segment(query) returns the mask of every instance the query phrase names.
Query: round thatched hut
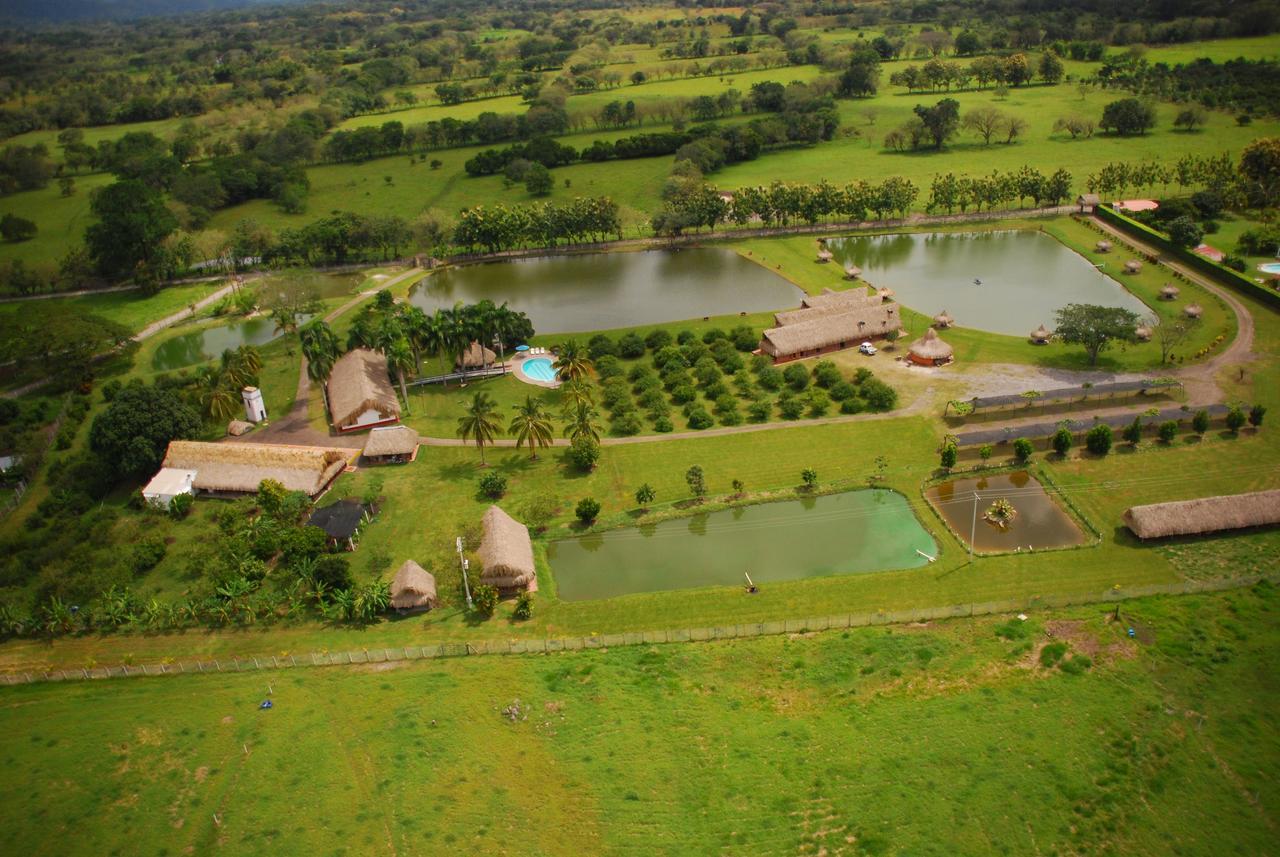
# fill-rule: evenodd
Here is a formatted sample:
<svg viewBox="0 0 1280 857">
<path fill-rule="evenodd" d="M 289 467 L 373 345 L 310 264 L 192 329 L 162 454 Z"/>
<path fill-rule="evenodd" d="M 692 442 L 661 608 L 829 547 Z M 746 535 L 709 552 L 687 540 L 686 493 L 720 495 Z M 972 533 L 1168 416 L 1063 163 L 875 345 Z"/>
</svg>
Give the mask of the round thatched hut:
<svg viewBox="0 0 1280 857">
<path fill-rule="evenodd" d="M 1111 242 L 1106 240 L 1101 240 L 1096 243 L 1095 248 L 1096 252 L 1103 253 L 1110 252 L 1113 246 Z"/>
<path fill-rule="evenodd" d="M 1160 291 L 1160 299 L 1174 301 L 1180 294 L 1180 289 L 1174 285 L 1166 283 Z"/>
<path fill-rule="evenodd" d="M 834 257 L 832 252 L 824 248 L 818 251 L 816 261 L 820 263 L 826 263 L 831 261 Z"/>
<path fill-rule="evenodd" d="M 1029 335 L 1030 341 L 1034 344 L 1040 345 L 1047 344 L 1052 336 L 1052 332 L 1047 329 L 1042 323 L 1038 328 L 1032 331 Z"/>
<path fill-rule="evenodd" d="M 406 560 L 397 572 L 390 586 L 391 605 L 401 613 L 416 612 L 429 610 L 438 605 L 437 587 L 433 576 L 412 560 Z"/>
<path fill-rule="evenodd" d="M 945 365 L 953 360 L 953 348 L 942 340 L 934 329 L 928 328 L 923 337 L 910 344 L 908 356 L 910 361 L 919 365 L 932 366 Z"/>
<path fill-rule="evenodd" d="M 945 309 L 937 315 L 933 317 L 933 322 L 936 327 L 945 329 L 948 328 L 954 324 L 954 319 Z"/>
<path fill-rule="evenodd" d="M 850 263 L 845 266 L 844 271 L 844 278 L 850 280 L 856 280 L 862 275 L 862 269 Z"/>
<path fill-rule="evenodd" d="M 480 346 L 479 342 L 473 340 L 460 357 L 455 362 L 455 367 L 459 369 L 480 369 L 492 366 L 496 360 L 496 354 L 490 348 Z"/>
<path fill-rule="evenodd" d="M 885 302 L 893 300 L 895 296 L 895 292 L 891 289 L 886 287 L 882 287 L 876 291 L 878 296 L 883 302 Z"/>
<path fill-rule="evenodd" d="M 1124 263 L 1124 272 L 1128 274 L 1136 274 L 1142 271 L 1142 263 L 1137 260 L 1129 260 Z"/>
<path fill-rule="evenodd" d="M 1195 302 L 1184 307 L 1183 314 L 1190 319 L 1197 319 L 1201 317 L 1203 310 L 1201 306 Z"/>
<path fill-rule="evenodd" d="M 1152 330 L 1149 326 L 1143 325 L 1139 325 L 1135 330 L 1134 334 L 1136 339 L 1143 342 L 1150 341 L 1153 334 Z"/>
<path fill-rule="evenodd" d="M 514 519 L 494 504 L 485 513 L 482 520 L 483 534 L 477 553 L 482 563 L 481 581 L 506 593 L 536 588 L 536 571 L 528 528 Z"/>
</svg>

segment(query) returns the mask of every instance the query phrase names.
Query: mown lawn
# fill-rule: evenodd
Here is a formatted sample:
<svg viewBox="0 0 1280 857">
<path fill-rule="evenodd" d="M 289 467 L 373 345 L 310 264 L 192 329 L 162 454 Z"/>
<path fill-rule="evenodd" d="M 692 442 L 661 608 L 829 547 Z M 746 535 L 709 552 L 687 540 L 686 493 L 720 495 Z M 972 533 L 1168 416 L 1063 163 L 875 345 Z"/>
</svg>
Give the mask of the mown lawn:
<svg viewBox="0 0 1280 857">
<path fill-rule="evenodd" d="M 1102 607 L 1032 615 L 1025 624 L 1007 617 L 702 644 L 679 644 L 540 656 L 488 657 L 412 664 L 22 686 L 6 689 L 0 725 L 11 738 L 2 755 L 9 775 L 0 782 L 0 844 L 14 854 L 225 853 L 683 854 L 706 853 L 794 854 L 1269 853 L 1277 804 L 1277 687 L 1270 668 L 1278 637 L 1275 590 L 1265 584 L 1252 591 L 1125 603 L 1120 623 L 1106 623 Z M 1040 661 L 1050 631 L 1076 673 Z"/>
<path fill-rule="evenodd" d="M 133 331 L 138 331 L 152 323 L 181 311 L 216 291 L 224 284 L 220 281 L 168 286 L 149 297 L 135 291 L 45 299 L 35 301 L 0 303 L 0 318 L 17 315 L 28 309 L 65 311 L 93 314 L 123 325 Z"/>
</svg>

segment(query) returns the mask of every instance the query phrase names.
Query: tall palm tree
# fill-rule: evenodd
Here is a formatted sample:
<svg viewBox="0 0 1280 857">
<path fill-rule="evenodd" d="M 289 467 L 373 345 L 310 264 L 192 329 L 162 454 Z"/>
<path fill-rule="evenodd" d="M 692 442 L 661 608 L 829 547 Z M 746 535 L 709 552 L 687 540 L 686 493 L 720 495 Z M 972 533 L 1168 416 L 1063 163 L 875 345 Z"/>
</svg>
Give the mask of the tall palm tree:
<svg viewBox="0 0 1280 857">
<path fill-rule="evenodd" d="M 462 379 L 464 384 L 466 379 L 465 353 L 472 341 L 471 326 L 462 309 L 461 304 L 451 309 L 441 310 L 440 315 L 444 325 L 443 338 L 450 353 L 455 356 L 462 373 Z"/>
<path fill-rule="evenodd" d="M 593 367 L 593 363 L 584 347 L 575 340 L 570 339 L 558 345 L 558 356 L 554 366 L 560 377 L 567 381 L 574 382 L 586 379 Z"/>
<path fill-rule="evenodd" d="M 206 414 L 212 419 L 221 421 L 230 419 L 236 413 L 240 403 L 233 390 L 227 386 L 227 379 L 225 375 L 212 367 L 206 367 L 199 376 L 199 396 L 201 405 Z"/>
<path fill-rule="evenodd" d="M 389 368 L 396 373 L 403 401 L 407 410 L 409 403 L 405 378 L 405 370 L 414 367 L 414 356 L 407 341 L 402 338 L 388 345 L 385 352 Z"/>
<path fill-rule="evenodd" d="M 256 375 L 261 371 L 263 364 L 261 354 L 257 347 L 252 345 L 241 345 L 233 352 L 235 361 L 245 371 L 251 375 Z"/>
<path fill-rule="evenodd" d="M 577 440 L 583 437 L 588 438 L 598 443 L 600 439 L 599 429 L 596 420 L 599 414 L 589 403 L 580 402 L 575 406 L 566 412 L 566 419 L 565 436 L 572 440 Z"/>
<path fill-rule="evenodd" d="M 532 461 L 537 458 L 536 447 L 546 448 L 552 445 L 552 424 L 545 414 L 542 401 L 527 395 L 525 403 L 514 405 L 515 415 L 508 429 L 508 433 L 515 435 L 517 449 L 527 443 L 530 449 Z"/>
<path fill-rule="evenodd" d="M 250 371 L 244 361 L 232 349 L 224 349 L 220 359 L 220 366 L 217 371 L 222 383 L 231 388 L 236 389 L 242 388 L 248 384 L 254 373 Z"/>
<path fill-rule="evenodd" d="M 458 431 L 460 437 L 464 442 L 472 438 L 480 452 L 482 465 L 486 464 L 483 451 L 486 444 L 492 444 L 494 439 L 501 429 L 500 425 L 497 421 L 497 406 L 493 399 L 484 392 L 476 392 L 465 413 L 458 421 Z"/>
<path fill-rule="evenodd" d="M 329 411 L 326 382 L 340 353 L 340 346 L 337 338 L 330 327 L 322 319 L 308 323 L 299 330 L 302 353 L 307 362 L 306 369 L 309 379 L 320 387 L 326 415 Z"/>
<path fill-rule="evenodd" d="M 400 318 L 401 323 L 413 352 L 415 367 L 415 374 L 422 375 L 421 360 L 421 355 L 425 345 L 425 333 L 430 324 L 430 319 L 421 308 L 414 306 L 408 306 L 403 311 Z"/>
<path fill-rule="evenodd" d="M 566 414 L 570 414 L 580 405 L 584 404 L 592 408 L 595 404 L 593 388 L 587 383 L 580 381 L 572 381 L 561 386 L 562 408 Z"/>
</svg>

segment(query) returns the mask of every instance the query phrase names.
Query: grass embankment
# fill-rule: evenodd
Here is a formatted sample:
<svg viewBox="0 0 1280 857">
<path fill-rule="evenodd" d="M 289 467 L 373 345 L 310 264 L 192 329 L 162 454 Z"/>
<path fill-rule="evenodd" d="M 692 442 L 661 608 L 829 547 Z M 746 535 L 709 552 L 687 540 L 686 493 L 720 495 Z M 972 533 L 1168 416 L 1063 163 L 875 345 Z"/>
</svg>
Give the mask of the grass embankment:
<svg viewBox="0 0 1280 857">
<path fill-rule="evenodd" d="M 152 296 L 146 296 L 136 291 L 128 291 L 60 298 L 51 298 L 27 301 L 0 302 L 0 319 L 18 315 L 31 309 L 38 312 L 59 311 L 93 314 L 122 325 L 136 333 L 150 324 L 182 311 L 216 291 L 224 284 L 220 281 L 167 286 Z"/>
<path fill-rule="evenodd" d="M 1175 852 L 1188 855 L 1269 852 L 1280 793 L 1276 784 L 1278 687 L 1271 677 L 1272 654 L 1280 643 L 1275 590 L 1263 584 L 1252 591 L 1125 603 L 1120 623 L 1107 623 L 1102 607 L 1032 615 L 1024 624 L 1006 617 L 762 639 L 528 656 L 242 675 L 214 675 L 18 687 L 6 690 L 0 725 L 10 736 L 0 794 L 0 839 L 9 853 L 62 854 L 221 852 L 230 854 L 359 851 L 575 854 L 710 853 L 794 854 Z M 269 686 L 274 709 L 258 712 Z M 937 800 L 940 788 L 964 803 Z M 518 699 L 515 721 L 502 713 Z"/>
</svg>

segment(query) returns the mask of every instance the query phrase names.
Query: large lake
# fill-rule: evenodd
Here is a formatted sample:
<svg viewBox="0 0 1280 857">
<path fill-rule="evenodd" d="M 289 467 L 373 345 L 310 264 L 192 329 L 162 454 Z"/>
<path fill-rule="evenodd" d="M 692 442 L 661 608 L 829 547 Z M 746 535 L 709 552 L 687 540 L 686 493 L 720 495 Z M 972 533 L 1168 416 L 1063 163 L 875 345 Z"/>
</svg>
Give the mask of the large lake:
<svg viewBox="0 0 1280 857">
<path fill-rule="evenodd" d="M 485 298 L 526 313 L 539 333 L 581 332 L 684 320 L 708 316 L 769 311 L 797 306 L 804 293 L 785 279 L 727 249 L 701 248 L 672 251 L 663 250 L 557 256 L 465 266 L 440 271 L 415 286 L 410 296 L 411 302 L 429 312 L 459 303 L 475 303 Z"/>
<path fill-rule="evenodd" d="M 935 540 L 924 530 L 902 495 L 889 490 L 862 490 L 816 497 L 747 506 L 553 542 L 548 547 L 548 559 L 560 598 L 571 601 L 606 598 L 633 593 L 699 587 L 745 585 L 744 572 L 758 585 L 803 578 L 914 567 L 928 561 L 916 551 L 937 555 Z"/>
<path fill-rule="evenodd" d="M 1056 310 L 1072 302 L 1127 308 L 1146 318 L 1153 313 L 1141 301 L 1083 257 L 1048 235 L 1029 230 L 984 232 L 900 234 L 829 239 L 828 246 L 841 267 L 849 261 L 863 269 L 865 279 L 874 286 L 892 288 L 901 303 L 931 317 L 946 308 L 959 326 L 1024 337 L 1042 323 L 1053 329 Z M 1125 258 L 1117 256 L 1108 260 L 1104 269 L 1123 277 L 1119 270 Z"/>
</svg>

